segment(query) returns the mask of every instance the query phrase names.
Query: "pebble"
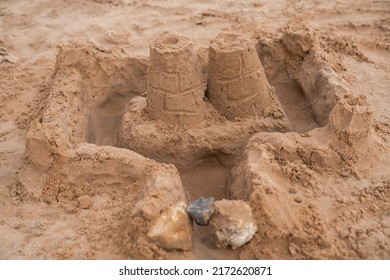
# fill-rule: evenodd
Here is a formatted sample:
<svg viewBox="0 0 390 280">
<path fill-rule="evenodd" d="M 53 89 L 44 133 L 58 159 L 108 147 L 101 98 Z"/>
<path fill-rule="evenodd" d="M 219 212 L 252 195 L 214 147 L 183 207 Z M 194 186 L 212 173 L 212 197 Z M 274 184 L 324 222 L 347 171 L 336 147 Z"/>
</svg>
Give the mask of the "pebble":
<svg viewBox="0 0 390 280">
<path fill-rule="evenodd" d="M 223 248 L 230 246 L 235 249 L 249 242 L 257 231 L 256 221 L 253 216 L 249 205 L 245 202 L 241 200 L 224 200 L 214 202 L 215 212 L 210 221 L 215 239 L 216 247 Z"/>
<path fill-rule="evenodd" d="M 213 214 L 215 209 L 214 208 L 214 201 L 215 201 L 213 197 L 203 198 L 205 197 L 200 197 L 200 198 L 190 203 L 186 210 L 194 221 L 195 221 L 195 223 L 201 226 L 205 226 L 209 224 L 209 221 Z"/>
</svg>

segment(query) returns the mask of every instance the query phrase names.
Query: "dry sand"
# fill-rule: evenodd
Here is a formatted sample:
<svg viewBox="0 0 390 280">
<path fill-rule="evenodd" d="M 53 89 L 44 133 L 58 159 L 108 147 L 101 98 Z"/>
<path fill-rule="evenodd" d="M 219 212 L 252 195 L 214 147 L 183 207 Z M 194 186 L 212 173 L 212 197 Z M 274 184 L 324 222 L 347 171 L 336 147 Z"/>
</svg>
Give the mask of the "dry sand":
<svg viewBox="0 0 390 280">
<path fill-rule="evenodd" d="M 187 1 L 88 0 L 6 1 L 0 3 L 0 259 L 299 259 L 390 259 L 390 1 L 219 1 L 215 0 Z M 226 119 L 206 100 L 204 120 L 190 127 L 149 119 L 147 110 L 149 43 L 165 32 L 173 32 L 190 38 L 200 63 L 205 86 L 208 78 L 208 50 L 210 43 L 221 31 L 244 33 L 251 38 L 270 84 L 281 105 L 261 112 L 259 116 L 240 117 L 233 120 Z M 163 210 L 181 200 L 196 199 L 201 195 L 244 200 L 250 203 L 259 230 L 249 243 L 235 250 L 214 248 L 209 227 L 194 226 L 192 250 L 167 250 L 153 243 L 147 236 L 147 227 Z"/>
</svg>

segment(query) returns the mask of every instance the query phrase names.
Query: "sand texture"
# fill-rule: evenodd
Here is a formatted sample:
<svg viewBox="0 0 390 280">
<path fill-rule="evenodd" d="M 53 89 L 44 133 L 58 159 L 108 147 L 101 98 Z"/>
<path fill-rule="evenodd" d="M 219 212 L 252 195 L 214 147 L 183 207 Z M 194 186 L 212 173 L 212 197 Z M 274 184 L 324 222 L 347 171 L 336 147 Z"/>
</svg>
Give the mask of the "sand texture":
<svg viewBox="0 0 390 280">
<path fill-rule="evenodd" d="M 390 259 L 390 1 L 222 1 L 212 0 L 190 1 L 109 0 L 65 1 L 56 0 L 38 1 L 5 0 L 0 2 L 0 259 Z M 214 197 L 217 214 L 202 226 L 193 222 L 185 210 L 189 203 L 202 197 Z M 238 201 L 243 205 L 240 211 L 225 205 Z"/>
</svg>

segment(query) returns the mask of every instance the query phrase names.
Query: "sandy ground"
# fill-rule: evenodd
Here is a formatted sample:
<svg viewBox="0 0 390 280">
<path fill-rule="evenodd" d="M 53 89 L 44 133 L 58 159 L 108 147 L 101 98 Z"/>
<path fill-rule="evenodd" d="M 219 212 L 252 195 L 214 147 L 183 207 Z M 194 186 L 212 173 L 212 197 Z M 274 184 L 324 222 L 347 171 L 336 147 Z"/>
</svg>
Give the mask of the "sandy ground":
<svg viewBox="0 0 390 280">
<path fill-rule="evenodd" d="M 365 0 L 315 1 L 219 1 L 213 0 L 187 1 L 87 0 L 10 1 L 2 0 L 0 6 L 0 259 L 106 259 L 151 258 L 232 259 L 236 258 L 307 259 L 390 259 L 390 173 L 389 169 L 390 117 L 390 2 Z M 232 186 L 236 193 L 231 195 L 249 201 L 259 223 L 260 231 L 249 244 L 238 250 L 214 248 L 207 229 L 195 227 L 194 248 L 192 252 L 164 252 L 141 243 L 128 245 L 139 241 L 128 232 L 132 225 L 128 213 L 142 194 L 138 186 L 142 181 L 114 188 L 108 186 L 95 189 L 91 184 L 63 186 L 52 176 L 49 186 L 58 185 L 55 199 L 47 189 L 42 197 L 26 196 L 20 186 L 21 175 L 24 181 L 39 182 L 40 173 L 28 173 L 26 138 L 33 121 L 40 119 L 57 82 L 57 73 L 62 65 L 57 58 L 60 49 L 67 51 L 88 46 L 90 51 L 112 55 L 119 59 L 129 57 L 137 59 L 141 70 L 143 60 L 147 61 L 150 41 L 165 32 L 174 32 L 190 37 L 197 49 L 208 48 L 210 40 L 223 30 L 247 33 L 257 42 L 281 41 L 283 33 L 291 27 L 306 25 L 315 33 L 317 53 L 346 84 L 353 96 L 364 95 L 372 116 L 369 123 L 371 141 L 351 143 L 356 160 L 339 173 L 336 167 L 311 167 L 306 163 L 297 163 L 286 156 L 290 181 L 286 181 L 281 174 L 282 164 L 274 168 L 272 162 L 252 166 L 250 172 L 281 179 L 277 182 L 287 187 L 279 190 L 275 205 L 284 204 L 279 213 L 266 212 L 268 203 L 255 191 L 250 195 L 243 195 Z M 166 160 L 177 165 L 184 186 L 192 199 L 200 195 L 211 195 L 219 199 L 228 196 L 225 189 L 233 166 L 241 159 L 232 174 L 237 174 L 252 152 L 261 151 L 268 142 L 273 155 L 285 145 L 297 150 L 320 146 L 329 139 L 325 132 L 315 130 L 325 126 L 312 116 L 300 89 L 292 90 L 293 85 L 280 83 L 272 77 L 272 62 L 262 61 L 271 84 L 276 87 L 278 96 L 295 132 L 302 133 L 283 137 L 261 134 L 251 140 L 246 152 L 222 162 L 212 157 L 197 166 L 189 166 L 181 159 Z M 122 97 L 99 103 L 95 123 L 102 123 L 95 130 L 95 144 L 114 145 L 116 133 L 128 99 Z M 82 195 L 89 195 L 93 200 L 92 208 L 84 209 L 71 203 Z M 165 158 L 135 143 L 137 152 L 163 162 Z M 294 194 L 293 200 L 297 204 L 284 203 L 286 193 Z M 272 223 L 272 217 L 283 216 L 282 222 Z M 230 131 L 239 134 L 243 131 L 233 127 Z M 309 137 L 311 142 L 307 143 L 299 137 Z M 134 147 L 125 141 L 120 146 Z M 183 153 L 183 157 L 190 152 L 183 149 Z M 64 79 L 64 85 L 71 82 Z"/>
</svg>

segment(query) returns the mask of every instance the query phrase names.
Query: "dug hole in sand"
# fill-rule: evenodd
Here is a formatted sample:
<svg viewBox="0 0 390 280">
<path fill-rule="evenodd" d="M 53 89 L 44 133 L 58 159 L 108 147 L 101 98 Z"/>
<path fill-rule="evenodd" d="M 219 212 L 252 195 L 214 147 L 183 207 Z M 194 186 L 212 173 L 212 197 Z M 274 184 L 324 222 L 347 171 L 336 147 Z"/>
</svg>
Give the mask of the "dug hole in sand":
<svg viewBox="0 0 390 280">
<path fill-rule="evenodd" d="M 46 234 L 40 237 L 26 248 L 44 258 L 215 259 L 262 259 L 389 258 L 389 241 L 382 238 L 379 225 L 372 230 L 372 217 L 378 210 L 371 206 L 385 203 L 390 189 L 385 180 L 377 180 L 379 195 L 365 191 L 364 185 L 372 184 L 372 178 L 385 178 L 390 150 L 373 129 L 373 118 L 364 96 L 354 96 L 346 82 L 335 73 L 322 57 L 313 32 L 305 27 L 285 31 L 280 38 L 255 41 L 243 33 L 222 33 L 213 40 L 209 50 L 195 48 L 189 38 L 168 33 L 154 40 L 150 46 L 150 58 L 117 57 L 90 46 L 62 48 L 59 53 L 47 100 L 42 112 L 32 123 L 27 136 L 27 161 L 12 189 L 14 196 L 23 201 L 40 201 L 86 221 L 86 226 L 76 232 L 69 230 L 59 245 Z M 185 211 L 185 207 L 200 196 L 245 201 L 252 213 L 256 226 L 255 236 L 240 248 L 216 248 L 212 226 L 201 227 L 192 223 Z M 345 195 L 366 202 L 357 210 L 349 211 L 342 207 L 352 202 Z M 345 222 L 358 217 L 360 225 L 357 229 Z M 75 235 L 81 235 L 77 242 L 70 242 Z M 382 166 L 373 173 L 372 165 Z M 45 247 L 37 249 L 38 243 L 46 243 Z"/>
</svg>

